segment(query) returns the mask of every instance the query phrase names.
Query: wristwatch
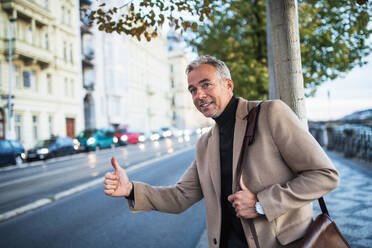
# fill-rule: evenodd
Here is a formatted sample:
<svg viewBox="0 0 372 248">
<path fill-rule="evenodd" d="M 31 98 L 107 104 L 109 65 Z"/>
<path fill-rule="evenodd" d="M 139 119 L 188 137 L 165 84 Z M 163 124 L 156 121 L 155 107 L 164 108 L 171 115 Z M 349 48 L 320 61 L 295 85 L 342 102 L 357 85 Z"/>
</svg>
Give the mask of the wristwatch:
<svg viewBox="0 0 372 248">
<path fill-rule="evenodd" d="M 265 214 L 261 204 L 259 204 L 261 203 L 257 201 L 255 205 L 255 209 L 258 214 L 263 215 Z"/>
</svg>

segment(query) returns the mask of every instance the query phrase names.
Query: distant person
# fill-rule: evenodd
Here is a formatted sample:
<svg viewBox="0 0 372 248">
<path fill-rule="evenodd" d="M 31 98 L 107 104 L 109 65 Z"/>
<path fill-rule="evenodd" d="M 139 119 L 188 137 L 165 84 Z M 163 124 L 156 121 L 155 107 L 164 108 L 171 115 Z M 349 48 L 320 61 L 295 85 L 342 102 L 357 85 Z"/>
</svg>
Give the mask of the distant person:
<svg viewBox="0 0 372 248">
<path fill-rule="evenodd" d="M 264 101 L 261 106 L 254 143 L 248 147 L 248 153 L 243 165 L 242 178 L 236 178 L 236 169 L 246 126 L 247 104 L 251 110 L 257 103 L 233 96 L 234 84 L 225 63 L 210 56 L 202 56 L 189 64 L 187 68 L 188 86 L 195 106 L 204 116 L 213 118 L 216 123 L 214 127 L 200 138 L 196 146 L 196 156 L 194 161 L 175 185 L 168 187 L 153 187 L 144 183 L 130 181 L 124 169 L 119 166 L 114 158 L 110 161 L 116 171 L 106 174 L 104 184 L 105 194 L 116 197 L 127 197 L 129 206 L 132 212 L 150 211 L 154 210 L 170 213 L 180 213 L 204 197 L 206 206 L 208 239 L 210 247 L 232 248 L 245 247 L 256 247 L 247 220 L 252 218 L 257 232 L 259 243 L 262 248 L 279 247 L 296 247 L 312 222 L 313 218 L 312 202 L 337 187 L 339 182 L 338 173 L 325 153 L 308 131 L 304 130 L 299 120 L 289 107 L 280 100 Z M 241 190 L 237 191 L 232 187 L 239 182 Z"/>
</svg>

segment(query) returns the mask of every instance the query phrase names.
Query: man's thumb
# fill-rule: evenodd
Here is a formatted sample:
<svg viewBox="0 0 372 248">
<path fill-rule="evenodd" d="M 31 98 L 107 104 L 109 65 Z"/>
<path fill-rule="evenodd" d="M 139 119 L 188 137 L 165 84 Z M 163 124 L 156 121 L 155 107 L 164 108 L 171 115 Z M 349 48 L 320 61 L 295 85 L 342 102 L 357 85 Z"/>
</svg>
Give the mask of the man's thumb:
<svg viewBox="0 0 372 248">
<path fill-rule="evenodd" d="M 116 172 L 118 171 L 120 167 L 115 158 L 116 157 L 112 157 L 111 159 L 111 163 Z"/>
<path fill-rule="evenodd" d="M 242 175 L 240 178 L 240 186 L 242 190 L 248 190 L 248 189 L 245 185 L 243 181 Z"/>
</svg>

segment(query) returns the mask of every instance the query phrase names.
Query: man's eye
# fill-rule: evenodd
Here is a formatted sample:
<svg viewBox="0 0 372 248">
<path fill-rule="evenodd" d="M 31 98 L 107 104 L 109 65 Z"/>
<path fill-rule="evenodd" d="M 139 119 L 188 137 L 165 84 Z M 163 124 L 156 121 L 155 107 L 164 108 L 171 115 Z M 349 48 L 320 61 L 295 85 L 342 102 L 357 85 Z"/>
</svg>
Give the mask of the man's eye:
<svg viewBox="0 0 372 248">
<path fill-rule="evenodd" d="M 202 87 L 205 88 L 207 88 L 212 84 L 208 83 L 203 83 Z"/>
<path fill-rule="evenodd" d="M 191 94 L 192 94 L 196 93 L 196 89 L 194 88 L 193 88 L 189 90 Z"/>
</svg>

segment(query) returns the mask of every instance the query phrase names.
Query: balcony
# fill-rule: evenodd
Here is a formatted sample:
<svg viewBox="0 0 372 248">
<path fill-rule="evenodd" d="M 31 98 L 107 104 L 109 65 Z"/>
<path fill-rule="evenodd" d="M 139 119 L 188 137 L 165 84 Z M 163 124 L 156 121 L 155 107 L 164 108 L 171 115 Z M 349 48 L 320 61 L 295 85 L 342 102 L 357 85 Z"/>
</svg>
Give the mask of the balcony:
<svg viewBox="0 0 372 248">
<path fill-rule="evenodd" d="M 94 91 L 95 87 L 95 86 L 94 82 L 87 82 L 89 83 L 84 83 L 83 87 L 85 87 L 83 88 L 89 91 Z"/>
<path fill-rule="evenodd" d="M 82 26 L 81 24 L 80 30 L 81 28 L 81 33 L 82 35 L 87 34 L 92 34 L 91 29 L 90 31 L 90 26 L 83 24 Z"/>
<path fill-rule="evenodd" d="M 12 53 L 14 57 L 24 61 L 25 65 L 30 65 L 35 63 L 39 64 L 42 69 L 44 69 L 48 67 L 53 61 L 53 56 L 52 52 L 44 48 L 38 47 L 28 43 L 24 41 L 15 39 L 12 43 Z M 4 53 L 7 57 L 9 54 L 9 43 L 7 40 L 5 43 L 5 49 Z"/>
<path fill-rule="evenodd" d="M 80 6 L 83 7 L 91 6 L 92 2 L 91 0 L 80 0 Z"/>
<path fill-rule="evenodd" d="M 38 4 L 34 1 L 28 0 L 1 0 L 1 5 L 3 10 L 11 15 L 15 18 L 19 18 L 27 20 L 35 19 L 36 25 L 41 26 L 45 26 L 50 24 L 55 19 L 48 8 L 46 8 Z"/>
<path fill-rule="evenodd" d="M 83 58 L 82 62 L 83 64 L 83 68 L 92 68 L 94 67 L 94 63 L 93 65 L 92 61 L 94 58 L 95 53 L 93 49 L 85 49 L 84 53 L 83 54 Z"/>
</svg>

